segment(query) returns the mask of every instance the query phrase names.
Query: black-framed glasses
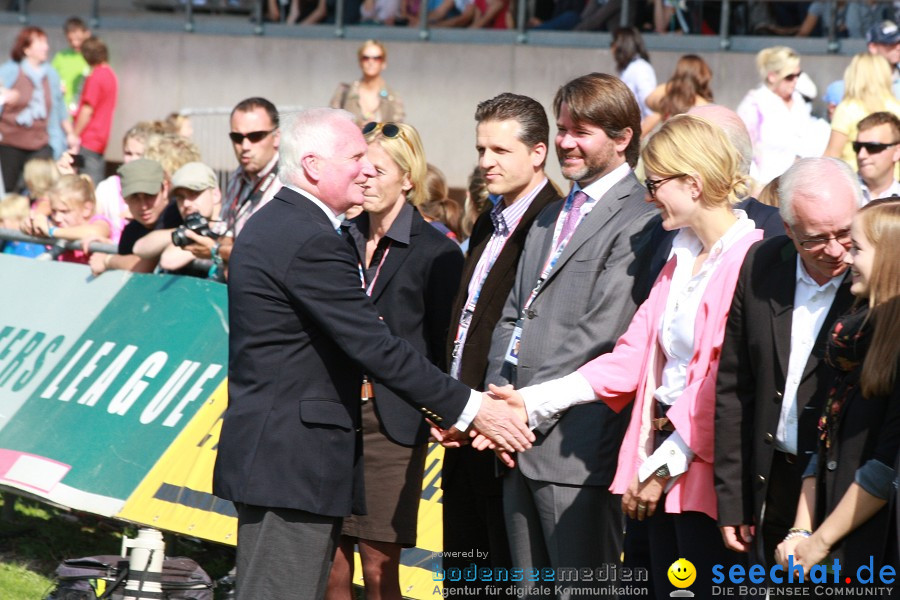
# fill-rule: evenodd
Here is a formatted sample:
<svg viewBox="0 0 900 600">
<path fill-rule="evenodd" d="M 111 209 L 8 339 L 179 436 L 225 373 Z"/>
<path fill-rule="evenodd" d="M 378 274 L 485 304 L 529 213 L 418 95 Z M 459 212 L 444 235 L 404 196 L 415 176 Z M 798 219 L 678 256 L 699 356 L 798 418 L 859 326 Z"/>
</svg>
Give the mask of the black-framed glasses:
<svg viewBox="0 0 900 600">
<path fill-rule="evenodd" d="M 799 71 L 795 73 L 792 73 L 783 77 L 783 80 L 790 82 L 791 82 L 799 78 L 803 71 Z"/>
<path fill-rule="evenodd" d="M 244 139 L 248 139 L 251 143 L 258 143 L 278 129 L 274 127 L 272 130 L 264 131 L 256 131 L 245 134 L 233 131 L 229 133 L 229 137 L 234 144 L 243 144 Z"/>
<path fill-rule="evenodd" d="M 362 131 L 363 135 L 368 135 L 371 133 L 380 131 L 384 137 L 393 139 L 397 137 L 401 134 L 401 130 L 397 124 L 388 122 L 388 123 L 370 122 L 363 126 Z"/>
<path fill-rule="evenodd" d="M 360 56 L 360 61 L 371 61 L 380 62 L 384 60 L 384 56 L 382 55 L 375 56 L 369 55 L 364 55 Z"/>
<path fill-rule="evenodd" d="M 896 145 L 900 142 L 885 143 L 852 141 L 852 146 L 854 153 L 858 154 L 863 149 L 865 149 L 869 155 L 879 154 L 885 150 Z"/>
<path fill-rule="evenodd" d="M 680 173 L 678 174 L 664 178 L 655 180 L 648 178 L 644 179 L 644 184 L 651 198 L 655 199 L 657 191 L 661 185 L 668 181 L 686 176 L 686 173 Z"/>
<path fill-rule="evenodd" d="M 836 241 L 845 248 L 850 246 L 852 242 L 851 233 L 848 228 L 834 236 L 819 236 L 800 239 L 799 243 L 806 251 L 819 251 L 825 248 L 832 240 Z"/>
</svg>

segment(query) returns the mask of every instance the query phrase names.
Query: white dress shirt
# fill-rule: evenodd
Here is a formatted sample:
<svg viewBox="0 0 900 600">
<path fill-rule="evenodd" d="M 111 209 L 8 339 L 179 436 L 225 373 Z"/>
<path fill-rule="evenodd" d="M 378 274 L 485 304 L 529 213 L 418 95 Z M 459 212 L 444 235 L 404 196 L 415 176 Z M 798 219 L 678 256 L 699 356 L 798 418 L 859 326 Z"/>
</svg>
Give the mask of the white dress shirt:
<svg viewBox="0 0 900 600">
<path fill-rule="evenodd" d="M 900 183 L 895 178 L 889 187 L 881 193 L 874 196 L 860 176 L 860 184 L 863 196 L 863 206 L 864 206 L 873 200 L 895 196 L 900 196 Z"/>
<path fill-rule="evenodd" d="M 844 274 L 837 276 L 820 286 L 810 277 L 798 255 L 796 265 L 796 285 L 792 317 L 790 354 L 780 415 L 776 432 L 776 449 L 789 454 L 797 454 L 797 391 L 811 352 L 843 278 Z"/>
</svg>

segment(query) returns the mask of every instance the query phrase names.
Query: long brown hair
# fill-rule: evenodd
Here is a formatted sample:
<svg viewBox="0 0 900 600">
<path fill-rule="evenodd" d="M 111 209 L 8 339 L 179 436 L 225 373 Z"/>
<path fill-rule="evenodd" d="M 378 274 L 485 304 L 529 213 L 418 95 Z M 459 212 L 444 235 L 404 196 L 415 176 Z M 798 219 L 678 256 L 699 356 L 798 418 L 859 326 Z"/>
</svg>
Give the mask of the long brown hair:
<svg viewBox="0 0 900 600">
<path fill-rule="evenodd" d="M 857 216 L 865 234 L 875 251 L 868 287 L 870 311 L 869 316 L 873 326 L 873 338 L 864 361 L 861 376 L 862 391 L 865 397 L 883 396 L 890 393 L 896 382 L 898 365 L 900 365 L 900 279 L 900 196 L 873 202 L 861 209 Z"/>
<path fill-rule="evenodd" d="M 713 95 L 710 85 L 712 77 L 712 71 L 702 58 L 693 54 L 688 54 L 680 57 L 673 75 L 666 84 L 666 92 L 660 103 L 660 112 L 666 118 L 686 112 L 696 104 L 697 96 L 709 102 L 713 102 Z"/>
</svg>

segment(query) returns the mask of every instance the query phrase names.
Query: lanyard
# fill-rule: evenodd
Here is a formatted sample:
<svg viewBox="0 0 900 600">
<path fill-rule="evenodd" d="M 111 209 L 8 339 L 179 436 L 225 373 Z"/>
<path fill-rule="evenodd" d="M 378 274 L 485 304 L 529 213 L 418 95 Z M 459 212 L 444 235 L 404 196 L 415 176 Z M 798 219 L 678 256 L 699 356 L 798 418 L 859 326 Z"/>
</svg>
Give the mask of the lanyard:
<svg viewBox="0 0 900 600">
<path fill-rule="evenodd" d="M 371 297 L 374 287 L 379 276 L 383 265 L 385 264 L 391 245 L 391 240 L 389 240 L 387 246 L 384 251 L 379 262 L 374 275 L 368 286 L 366 286 L 365 273 L 362 263 L 358 261 L 358 270 L 361 282 L 361 286 L 365 291 L 367 295 Z"/>
<path fill-rule="evenodd" d="M 572 209 L 574 201 L 574 193 L 570 193 L 557 220 L 552 240 L 551 253 L 534 287 L 531 291 L 523 306 L 521 313 L 523 318 L 530 307 L 555 266 L 578 227 L 573 228 L 571 233 L 565 239 L 560 239 L 561 233 L 568 216 Z M 593 205 L 596 201 L 590 198 L 584 206 Z M 579 216 L 579 223 L 583 217 Z"/>
</svg>

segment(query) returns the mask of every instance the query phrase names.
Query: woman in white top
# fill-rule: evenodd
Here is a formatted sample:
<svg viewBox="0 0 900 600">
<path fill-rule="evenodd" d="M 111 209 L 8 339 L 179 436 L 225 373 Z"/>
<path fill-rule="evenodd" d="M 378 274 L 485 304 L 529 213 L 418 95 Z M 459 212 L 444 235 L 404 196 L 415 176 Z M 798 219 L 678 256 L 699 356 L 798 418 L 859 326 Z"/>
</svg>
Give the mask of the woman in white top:
<svg viewBox="0 0 900 600">
<path fill-rule="evenodd" d="M 797 80 L 801 73 L 800 57 L 792 48 L 777 46 L 764 49 L 757 54 L 756 63 L 762 82 L 760 86 L 748 92 L 738 107 L 737 112 L 747 126 L 753 145 L 753 168 L 752 175 L 762 187 L 786 170 L 803 154 L 804 140 L 810 121 L 810 108 L 796 89 Z"/>
<path fill-rule="evenodd" d="M 649 56 L 640 33 L 635 27 L 619 28 L 614 31 L 610 47 L 616 66 L 618 76 L 634 94 L 641 110 L 641 119 L 647 117 L 652 111 L 646 107 L 646 97 L 657 87 L 657 79 L 655 71 L 649 61 Z"/>
</svg>

